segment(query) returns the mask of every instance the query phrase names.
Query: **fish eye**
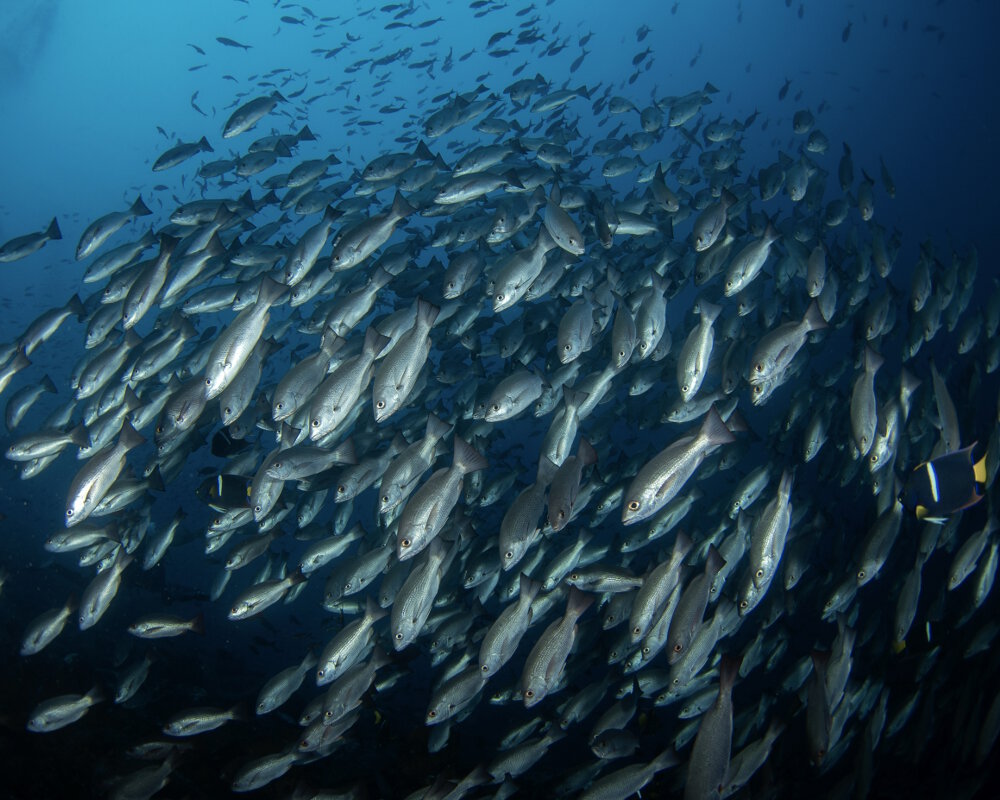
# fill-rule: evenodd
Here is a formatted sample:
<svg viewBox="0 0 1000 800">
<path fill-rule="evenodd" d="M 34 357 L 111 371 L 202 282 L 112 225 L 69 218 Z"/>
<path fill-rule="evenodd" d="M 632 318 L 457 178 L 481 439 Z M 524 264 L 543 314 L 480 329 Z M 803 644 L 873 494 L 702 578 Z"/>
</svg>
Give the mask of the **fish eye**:
<svg viewBox="0 0 1000 800">
<path fill-rule="evenodd" d="M 764 573 L 763 569 L 758 569 L 755 574 L 758 579 L 762 578 L 764 575 Z"/>
<path fill-rule="evenodd" d="M 279 410 L 283 409 L 284 405 L 284 404 L 280 401 L 275 404 L 275 408 Z"/>
<path fill-rule="evenodd" d="M 748 606 L 748 602 L 745 600 L 741 600 L 739 604 L 740 609 L 746 609 Z"/>
<path fill-rule="evenodd" d="M 689 390 L 689 386 L 686 384 L 681 387 L 681 389 L 682 393 L 686 394 Z"/>
<path fill-rule="evenodd" d="M 631 511 L 637 511 L 641 504 L 637 501 L 633 500 L 628 505 L 628 509 Z"/>
<path fill-rule="evenodd" d="M 502 302 L 505 298 L 506 297 L 502 294 L 497 294 L 495 298 L 497 302 Z"/>
<path fill-rule="evenodd" d="M 316 428 L 320 428 L 321 422 L 318 418 L 314 418 L 311 422 L 312 427 Z"/>
<path fill-rule="evenodd" d="M 376 402 L 376 407 L 381 410 L 381 409 L 385 408 L 385 404 L 386 405 L 384 400 L 380 400 Z"/>
<path fill-rule="evenodd" d="M 427 716 L 430 718 L 434 718 L 437 716 L 437 712 L 433 710 L 429 710 Z"/>
<path fill-rule="evenodd" d="M 679 653 L 683 650 L 682 644 L 678 643 L 674 645 L 673 650 L 675 653 Z"/>
<path fill-rule="evenodd" d="M 411 546 L 411 540 L 408 538 L 403 538 L 400 542 L 400 546 L 404 548 L 407 548 Z"/>
<path fill-rule="evenodd" d="M 211 387 L 212 383 L 211 377 L 210 379 L 206 377 L 204 382 L 207 387 Z"/>
<path fill-rule="evenodd" d="M 528 689 L 525 693 L 525 697 L 529 699 L 533 698 L 535 693 L 533 692 L 535 691 Z"/>
<path fill-rule="evenodd" d="M 493 404 L 492 409 L 495 413 L 496 412 L 500 411 L 500 405 L 498 404 Z"/>
<path fill-rule="evenodd" d="M 346 487 L 343 485 L 339 485 L 337 489 L 338 493 L 342 494 L 346 492 Z"/>
<path fill-rule="evenodd" d="M 383 495 L 382 500 L 383 504 L 385 504 L 389 502 L 389 498 L 388 495 Z"/>
<path fill-rule="evenodd" d="M 398 641 L 402 641 L 403 637 L 403 635 L 400 631 L 395 634 L 395 639 Z"/>
<path fill-rule="evenodd" d="M 571 344 L 567 343 L 568 344 L 564 345 L 564 350 L 568 352 L 569 351 L 571 350 Z"/>
<path fill-rule="evenodd" d="M 757 373 L 762 373 L 764 368 L 762 363 L 757 363 L 754 368 Z"/>
<path fill-rule="evenodd" d="M 862 569 L 858 571 L 857 576 L 860 579 L 864 579 L 866 575 L 866 570 Z"/>
</svg>

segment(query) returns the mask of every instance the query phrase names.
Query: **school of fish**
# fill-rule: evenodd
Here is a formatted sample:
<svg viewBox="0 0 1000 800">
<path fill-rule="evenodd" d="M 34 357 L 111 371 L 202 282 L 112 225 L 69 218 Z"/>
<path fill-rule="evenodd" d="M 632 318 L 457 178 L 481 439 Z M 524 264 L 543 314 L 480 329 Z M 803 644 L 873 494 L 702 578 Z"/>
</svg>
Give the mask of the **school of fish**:
<svg viewBox="0 0 1000 800">
<path fill-rule="evenodd" d="M 50 485 L 65 525 L 35 533 L 32 547 L 78 573 L 77 597 L 58 598 L 34 620 L 24 619 L 20 659 L 33 660 L 68 628 L 192 647 L 216 639 L 243 653 L 257 618 L 293 619 L 298 650 L 280 652 L 286 667 L 258 685 L 228 676 L 244 707 L 173 684 L 150 650 L 133 649 L 112 683 L 99 678 L 69 694 L 30 687 L 41 699 L 19 724 L 35 734 L 88 725 L 91 739 L 150 762 L 117 771 L 107 796 L 146 799 L 178 780 L 224 725 L 245 756 L 219 778 L 236 793 L 277 785 L 290 797 L 298 773 L 339 791 L 296 790 L 295 797 L 649 797 L 722 798 L 768 787 L 778 797 L 823 786 L 836 796 L 866 797 L 883 764 L 932 757 L 961 767 L 957 796 L 972 796 L 987 778 L 1000 727 L 995 576 L 1000 555 L 994 504 L 999 446 L 1000 286 L 981 270 L 975 246 L 920 240 L 916 264 L 898 265 L 904 236 L 879 224 L 879 211 L 897 192 L 885 161 L 869 172 L 820 130 L 822 114 L 797 109 L 769 163 L 746 164 L 744 148 L 762 122 L 713 114 L 714 85 L 674 87 L 644 104 L 623 85 L 562 85 L 539 74 L 499 84 L 488 81 L 420 103 L 405 142 L 383 142 L 378 157 L 360 164 L 307 124 L 307 104 L 274 88 L 248 89 L 202 138 L 155 153 L 153 171 L 189 169 L 191 197 L 159 212 L 146 196 L 91 221 L 80 236 L 64 302 L 41 315 L 1 354 L 0 389 L 6 397 L 7 455 L 22 479 L 45 481 L 48 465 L 76 460 L 72 481 Z M 918 521 L 899 499 L 904 479 L 918 464 L 976 442 L 986 455 L 986 501 L 941 521 Z M 216 575 L 194 614 L 129 613 L 143 587 L 136 574 L 197 562 Z M 418 734 L 440 770 L 372 777 L 353 768 L 357 745 L 385 726 Z M 108 728 L 112 705 L 133 705 L 147 692 L 172 707 L 155 736 Z M 68 374 L 41 375 L 31 361 L 72 327 L 76 347 Z M 56 219 L 43 230 L 0 247 L 0 262 L 29 257 L 63 235 Z M 252 719 L 274 714 L 281 744 L 251 734 Z M 386 16 L 416 28 L 413 5 L 392 4 Z M 608 129 L 598 141 L 577 129 L 586 114 Z M 64 401 L 43 420 L 32 408 L 54 392 Z M 521 28 L 520 47 L 535 45 L 532 26 Z M 372 66 L 416 60 L 399 51 Z M 282 21 L 319 25 L 311 11 Z M 210 161 L 228 146 L 240 155 Z"/>
</svg>

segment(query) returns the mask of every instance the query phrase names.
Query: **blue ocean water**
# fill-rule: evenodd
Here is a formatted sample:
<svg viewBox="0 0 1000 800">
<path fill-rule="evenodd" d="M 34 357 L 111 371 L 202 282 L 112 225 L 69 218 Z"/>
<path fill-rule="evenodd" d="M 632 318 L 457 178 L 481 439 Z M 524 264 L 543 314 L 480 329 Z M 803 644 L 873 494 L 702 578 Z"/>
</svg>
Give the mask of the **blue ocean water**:
<svg viewBox="0 0 1000 800">
<path fill-rule="evenodd" d="M 803 140 L 792 133 L 793 113 L 808 108 L 830 143 L 827 153 L 811 156 L 827 173 L 828 198 L 837 192 L 837 164 L 845 144 L 875 182 L 876 220 L 902 243 L 889 282 L 902 318 L 921 244 L 933 241 L 942 263 L 976 246 L 980 268 L 969 314 L 983 307 L 998 275 L 994 254 L 999 116 L 991 83 L 1000 63 L 994 43 L 1000 9 L 994 2 L 808 2 L 712 0 L 667 2 L 389 3 L 168 2 L 9 0 L 0 9 L 0 97 L 7 112 L 0 128 L 4 191 L 0 198 L 0 242 L 44 227 L 56 215 L 64 238 L 2 269 L 0 342 L 15 341 L 40 313 L 99 287 L 81 282 L 85 263 L 74 260 L 74 246 L 89 222 L 142 196 L 154 215 L 129 222 L 114 245 L 166 224 L 173 207 L 200 197 L 262 196 L 261 175 L 222 184 L 194 177 L 199 162 L 241 154 L 251 138 L 309 127 L 317 138 L 296 150 L 294 161 L 334 154 L 342 163 L 330 172 L 345 181 L 381 153 L 412 149 L 427 117 L 452 93 L 484 89 L 501 97 L 496 116 L 515 115 L 503 88 L 539 73 L 553 88 L 587 86 L 591 98 L 572 101 L 562 118 L 578 130 L 580 153 L 624 124 L 636 130 L 637 114 L 613 116 L 592 106 L 607 89 L 644 107 L 655 100 L 715 86 L 700 122 L 755 119 L 741 138 L 737 180 L 750 181 L 782 151 L 797 156 Z M 121 595 L 98 628 L 80 633 L 73 624 L 49 649 L 27 660 L 17 654 L 25 624 L 83 589 L 91 575 L 70 556 L 46 553 L 43 539 L 62 527 L 63 499 L 79 464 L 67 454 L 34 480 L 20 481 L 10 461 L 2 464 L 0 564 L 9 574 L 0 597 L 0 648 L 5 654 L 2 759 L 10 797 L 104 796 L 111 780 L 138 767 L 123 751 L 159 734 L 164 719 L 186 706 L 250 704 L 266 679 L 323 644 L 343 623 L 320 609 L 317 592 L 241 625 L 225 620 L 226 605 L 206 600 L 220 562 L 204 558 L 198 538 L 210 514 L 194 493 L 211 461 L 204 449 L 151 505 L 154 522 L 165 525 L 179 507 L 189 513 L 189 532 L 155 572 L 127 574 Z M 423 718 L 434 672 L 425 653 L 408 649 L 399 659 L 407 680 L 367 706 L 349 746 L 261 791 L 262 796 L 289 796 L 298 778 L 323 787 L 365 781 L 372 796 L 404 796 L 446 771 L 458 777 L 495 754 L 497 734 L 527 719 L 520 708 L 484 706 L 453 730 L 449 750 L 428 756 Z M 30 709 L 48 697 L 113 683 L 147 649 L 123 631 L 135 616 L 161 611 L 206 615 L 207 636 L 185 636 L 155 645 L 151 678 L 133 704 L 97 707 L 72 728 L 43 737 L 23 731 Z M 231 724 L 181 758 L 163 796 L 221 797 L 241 764 L 293 742 L 304 690 L 286 714 Z M 928 387 L 928 355 L 944 367 L 966 431 L 985 442 L 996 419 L 996 385 L 942 337 L 922 350 L 917 363 Z M 32 356 L 32 371 L 17 376 L 5 395 L 49 373 L 61 394 L 43 397 L 18 430 L 32 429 L 70 395 L 66 377 L 82 353 L 83 326 L 70 321 Z M 829 775 L 812 770 L 803 744 L 782 741 L 767 784 L 781 795 L 825 790 L 855 767 L 846 761 Z M 525 796 L 543 796 L 567 771 L 594 760 L 576 733 L 523 780 Z M 274 89 L 290 98 L 247 135 L 223 140 L 221 128 L 236 102 Z M 964 683 L 996 678 L 996 661 L 965 662 L 946 656 L 929 695 L 953 700 Z M 616 423 L 622 457 L 650 454 L 676 438 L 676 427 L 639 434 L 633 405 Z M 866 644 L 854 667 L 857 678 L 890 682 L 903 672 L 882 643 Z M 829 488 L 813 474 L 804 480 L 824 514 L 843 512 L 842 523 L 863 529 L 871 522 L 871 496 L 847 508 L 826 502 Z M 767 426 L 787 413 L 788 394 L 757 413 L 750 462 L 779 456 Z M 165 173 L 150 172 L 154 159 L 175 141 L 194 142 L 205 135 L 216 150 Z M 511 426 L 504 466 L 527 473 L 535 458 L 537 425 Z M 789 612 L 797 656 L 831 640 L 834 626 Z M 493 141 L 468 124 L 429 144 L 451 165 L 470 146 Z M 675 722 L 648 710 L 641 754 L 646 762 L 674 739 Z M 815 370 L 855 369 L 850 326 L 816 357 Z M 876 794 L 893 796 L 894 781 L 910 780 L 907 761 L 898 752 L 876 759 Z M 842 566 L 849 544 L 822 542 L 810 580 Z M 669 308 L 676 349 L 691 326 L 689 290 Z M 312 340 L 293 331 L 263 381 L 275 383 L 290 365 L 294 348 Z M 759 673 L 735 689 L 738 712 L 773 687 Z M 953 720 L 944 710 L 929 711 L 920 735 L 937 742 Z M 668 158 L 684 141 L 671 133 L 640 155 L 646 163 Z M 892 613 L 893 592 L 885 581 L 862 614 Z M 632 174 L 606 181 L 619 198 L 646 190 Z M 353 520 L 374 519 L 374 499 L 370 491 L 355 504 Z M 789 731 L 801 738 L 805 725 L 786 696 Z M 671 796 L 677 776 L 668 772 L 648 796 Z M 705 489 L 729 496 L 732 481 L 715 476 Z M 298 555 L 302 547 L 288 536 L 273 552 Z M 581 685 L 605 672 L 592 664 L 573 679 Z M 783 198 L 766 213 L 791 217 L 792 203 Z M 891 173 L 896 197 L 886 195 L 879 162 Z M 947 563 L 931 562 L 924 585 L 947 570 Z M 590 159 L 592 184 L 603 188 L 599 159 Z M 514 43 L 527 22 L 538 41 Z M 982 771 L 954 762 L 959 774 L 982 777 Z M 690 220 L 674 230 L 678 241 L 690 234 Z M 250 49 L 225 46 L 216 37 L 235 39 Z M 489 47 L 490 36 L 510 29 L 512 34 Z M 480 517 L 495 529 L 500 511 Z M 948 760 L 927 772 L 939 780 Z M 313 220 L 288 228 L 300 235 Z M 423 267 L 433 252 L 414 257 Z M 598 532 L 618 536 L 611 523 Z"/>
</svg>

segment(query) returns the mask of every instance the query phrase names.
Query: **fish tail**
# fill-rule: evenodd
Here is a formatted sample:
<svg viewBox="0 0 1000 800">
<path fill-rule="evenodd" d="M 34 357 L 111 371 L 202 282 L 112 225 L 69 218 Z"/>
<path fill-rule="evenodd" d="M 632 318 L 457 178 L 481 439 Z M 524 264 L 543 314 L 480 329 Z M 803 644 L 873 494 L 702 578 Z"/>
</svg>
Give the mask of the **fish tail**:
<svg viewBox="0 0 1000 800">
<path fill-rule="evenodd" d="M 46 231 L 45 236 L 50 240 L 58 240 L 62 239 L 62 235 L 56 217 L 53 217 Z"/>
<path fill-rule="evenodd" d="M 986 484 L 986 463 L 987 455 L 985 454 L 979 461 L 974 463 L 974 478 L 977 483 Z"/>
</svg>

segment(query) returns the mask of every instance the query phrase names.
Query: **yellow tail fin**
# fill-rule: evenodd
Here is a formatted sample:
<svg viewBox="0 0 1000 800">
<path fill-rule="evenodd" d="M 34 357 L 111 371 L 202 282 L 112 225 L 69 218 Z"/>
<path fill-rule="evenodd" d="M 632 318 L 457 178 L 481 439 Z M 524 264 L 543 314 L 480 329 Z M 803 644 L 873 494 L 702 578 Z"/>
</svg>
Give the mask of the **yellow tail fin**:
<svg viewBox="0 0 1000 800">
<path fill-rule="evenodd" d="M 986 454 L 980 460 L 974 464 L 974 476 L 976 483 L 986 483 Z"/>
</svg>

